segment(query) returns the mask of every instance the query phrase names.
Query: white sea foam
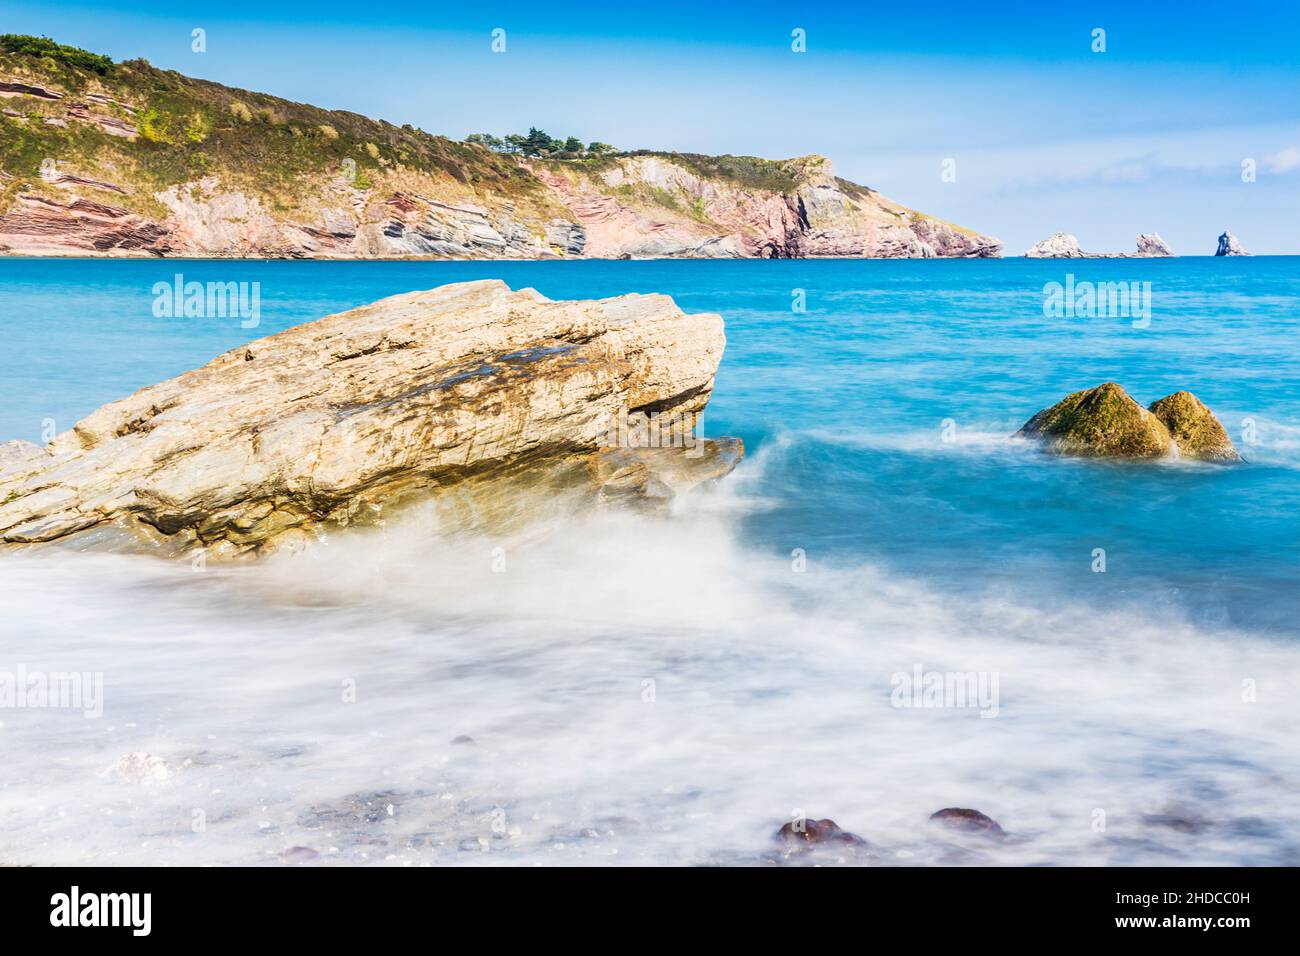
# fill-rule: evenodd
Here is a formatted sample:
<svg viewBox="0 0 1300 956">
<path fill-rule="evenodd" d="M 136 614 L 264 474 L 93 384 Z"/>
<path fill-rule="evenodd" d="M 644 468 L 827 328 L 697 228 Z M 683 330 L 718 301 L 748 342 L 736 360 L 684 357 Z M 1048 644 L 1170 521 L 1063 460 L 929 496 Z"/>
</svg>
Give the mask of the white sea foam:
<svg viewBox="0 0 1300 956">
<path fill-rule="evenodd" d="M 478 537 L 440 538 L 420 514 L 383 529 L 345 534 L 302 556 L 202 572 L 141 557 L 60 553 L 3 558 L 1 663 L 104 673 L 104 716 L 96 721 L 64 709 L 0 711 L 6 759 L 0 797 L 0 863 L 279 863 L 292 846 L 315 849 L 317 863 L 752 863 L 772 854 L 771 834 L 798 808 L 868 838 L 880 863 L 1300 863 L 1300 738 L 1296 737 L 1300 649 L 1129 611 L 1099 614 L 1074 607 L 1030 607 L 1014 596 L 954 597 L 866 566 L 836 566 L 742 546 L 735 524 L 743 498 L 734 489 L 698 498 L 669 520 L 609 514 L 561 524 L 526 544 Z M 995 720 L 963 708 L 911 709 L 891 705 L 891 677 L 921 664 L 927 671 L 997 673 L 1000 702 Z M 943 806 L 973 806 L 997 818 L 1014 838 L 960 848 L 926 823 Z M 149 774 L 114 772 L 124 765 L 150 767 Z M 1254 681 L 1254 701 L 1243 700 L 1243 681 Z"/>
<path fill-rule="evenodd" d="M 1018 426 L 1003 428 L 951 426 L 948 430 L 941 421 L 932 429 L 880 432 L 852 429 L 810 429 L 800 433 L 813 440 L 839 446 L 886 452 L 949 454 L 958 453 L 981 455 L 998 454 L 1035 454 L 1040 446 L 1035 442 L 1013 436 Z"/>
</svg>

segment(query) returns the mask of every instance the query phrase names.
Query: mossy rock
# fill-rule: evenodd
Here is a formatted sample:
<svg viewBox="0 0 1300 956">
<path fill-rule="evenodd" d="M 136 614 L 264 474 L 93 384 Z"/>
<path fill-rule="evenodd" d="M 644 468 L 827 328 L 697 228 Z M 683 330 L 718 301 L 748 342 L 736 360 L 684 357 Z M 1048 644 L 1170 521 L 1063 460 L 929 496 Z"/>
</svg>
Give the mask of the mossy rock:
<svg viewBox="0 0 1300 956">
<path fill-rule="evenodd" d="M 1049 453 L 1074 456 L 1148 459 L 1169 456 L 1208 461 L 1242 461 L 1227 433 L 1211 411 L 1190 392 L 1178 391 L 1144 408 L 1115 383 L 1108 382 L 1094 388 L 1070 394 L 1065 399 L 1033 416 L 1017 433 L 1017 437 L 1040 439 Z"/>
<path fill-rule="evenodd" d="M 1165 426 L 1176 443 L 1181 457 L 1211 461 L 1241 461 L 1240 456 L 1222 425 L 1208 408 L 1193 394 L 1187 391 L 1179 391 L 1150 404 L 1149 409 Z"/>
<path fill-rule="evenodd" d="M 1061 401 L 1033 416 L 1018 432 L 1016 436 L 1043 440 L 1047 451 L 1054 454 L 1091 457 L 1156 458 L 1170 455 L 1174 444 L 1170 432 L 1158 417 L 1144 408 L 1115 383 L 1108 382 L 1094 388 L 1070 394 Z"/>
</svg>

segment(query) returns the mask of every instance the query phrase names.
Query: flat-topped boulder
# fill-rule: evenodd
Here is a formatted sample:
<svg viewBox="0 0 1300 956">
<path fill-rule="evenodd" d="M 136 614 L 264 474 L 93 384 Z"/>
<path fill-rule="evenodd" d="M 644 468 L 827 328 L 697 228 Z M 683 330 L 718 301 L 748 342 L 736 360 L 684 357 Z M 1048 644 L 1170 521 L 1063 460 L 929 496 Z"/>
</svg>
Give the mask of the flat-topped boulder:
<svg viewBox="0 0 1300 956">
<path fill-rule="evenodd" d="M 660 498 L 728 470 L 742 453 L 738 441 L 704 442 L 693 431 L 709 398 L 725 342 L 722 319 L 716 314 L 685 315 L 668 296 L 635 294 L 594 301 L 551 301 L 531 289 L 513 291 L 500 281 L 484 280 L 398 295 L 242 345 L 196 369 L 99 408 L 41 450 L 24 442 L 6 445 L 0 459 L 0 541 L 15 547 L 94 533 L 141 542 L 167 554 L 208 547 L 218 556 L 266 552 L 288 542 L 304 542 L 334 527 L 371 520 L 393 506 L 455 492 L 478 480 L 556 481 L 588 488 L 593 504 L 650 489 Z M 600 494 L 610 476 L 621 476 L 620 495 Z"/>
<path fill-rule="evenodd" d="M 1037 413 L 1016 433 L 1018 437 L 1040 440 L 1048 453 L 1083 457 L 1144 458 L 1178 457 L 1211 461 L 1237 461 L 1241 460 L 1224 429 L 1207 407 L 1189 392 L 1179 391 L 1144 408 L 1115 382 L 1108 382 L 1094 388 L 1072 393 L 1056 404 Z"/>
</svg>

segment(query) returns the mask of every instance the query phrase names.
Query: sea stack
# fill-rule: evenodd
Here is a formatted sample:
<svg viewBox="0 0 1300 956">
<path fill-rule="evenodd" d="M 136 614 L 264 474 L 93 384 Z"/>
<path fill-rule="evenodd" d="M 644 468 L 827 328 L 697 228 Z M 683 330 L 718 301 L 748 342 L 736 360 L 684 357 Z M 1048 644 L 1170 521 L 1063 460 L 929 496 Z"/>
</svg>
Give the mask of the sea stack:
<svg viewBox="0 0 1300 956">
<path fill-rule="evenodd" d="M 1087 255 L 1080 250 L 1078 239 L 1074 235 L 1057 232 L 1049 238 L 1037 243 L 1025 253 L 1025 258 L 1081 258 Z"/>
<path fill-rule="evenodd" d="M 1249 256 L 1250 254 L 1241 245 L 1240 241 L 1230 231 L 1226 231 L 1218 237 L 1218 245 L 1214 256 Z"/>
<path fill-rule="evenodd" d="M 1107 252 L 1103 253 L 1082 251 L 1075 235 L 1058 232 L 1049 238 L 1038 242 L 1025 253 L 1025 258 L 1128 258 L 1173 257 L 1175 254 L 1165 241 L 1156 233 L 1143 233 L 1138 235 L 1136 241 L 1136 252 L 1129 253 Z"/>
<path fill-rule="evenodd" d="M 1142 233 L 1137 236 L 1136 242 L 1138 255 L 1150 257 L 1172 257 L 1176 255 L 1158 233 Z"/>
</svg>

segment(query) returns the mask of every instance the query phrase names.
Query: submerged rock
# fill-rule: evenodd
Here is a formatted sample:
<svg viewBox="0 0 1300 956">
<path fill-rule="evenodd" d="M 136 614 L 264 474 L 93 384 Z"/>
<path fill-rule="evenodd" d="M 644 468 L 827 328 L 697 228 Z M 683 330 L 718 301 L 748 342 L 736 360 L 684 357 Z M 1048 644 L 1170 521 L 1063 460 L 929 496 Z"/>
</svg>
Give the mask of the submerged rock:
<svg viewBox="0 0 1300 956">
<path fill-rule="evenodd" d="M 996 821 L 979 811 L 968 808 L 945 808 L 930 815 L 930 821 L 953 829 L 967 832 L 980 833 L 1000 837 L 1006 834 Z"/>
<path fill-rule="evenodd" d="M 1046 450 L 1054 454 L 1107 457 L 1151 458 L 1169 455 L 1173 443 L 1168 431 L 1159 419 L 1136 402 L 1117 384 L 1108 382 L 1094 388 L 1070 394 L 1060 402 L 1034 415 L 1018 432 L 1017 436 L 1043 440 Z"/>
<path fill-rule="evenodd" d="M 512 291 L 500 280 L 484 280 L 398 295 L 239 346 L 202 367 L 102 407 L 49 443 L 48 454 L 17 446 L 0 458 L 0 541 L 13 545 L 52 541 L 87 532 L 173 554 L 200 547 L 219 557 L 299 545 L 333 527 L 377 521 L 393 507 L 417 500 L 467 498 L 462 492 L 485 482 L 510 485 L 511 495 L 484 496 L 503 512 L 519 513 L 519 495 L 531 488 L 548 498 L 563 490 L 594 506 L 613 471 L 604 461 L 632 455 L 642 471 L 620 483 L 614 498 L 650 488 L 661 498 L 730 469 L 742 452 L 738 442 L 702 442 L 692 432 L 709 398 L 725 342 L 722 319 L 714 314 L 685 315 L 667 296 L 634 294 L 596 301 L 550 301 L 531 289 Z M 613 423 L 653 421 L 654 448 L 640 447 Z M 466 512 L 477 522 L 483 511 L 478 502 Z"/>
<path fill-rule="evenodd" d="M 1070 394 L 1060 402 L 1036 414 L 1017 432 L 1015 436 L 1041 440 L 1049 453 L 1085 457 L 1152 458 L 1172 456 L 1211 461 L 1241 461 L 1226 432 L 1207 407 L 1188 391 L 1177 392 L 1144 408 L 1115 383 L 1108 382 L 1094 388 Z"/>
<path fill-rule="evenodd" d="M 1223 426 L 1206 406 L 1189 391 L 1179 391 L 1152 403 L 1148 409 L 1168 428 L 1181 456 L 1200 460 L 1241 461 L 1240 456 Z"/>
<path fill-rule="evenodd" d="M 1241 245 L 1238 239 L 1230 231 L 1226 231 L 1219 236 L 1215 256 L 1249 256 L 1250 254 Z"/>
<path fill-rule="evenodd" d="M 775 838 L 780 842 L 796 846 L 802 845 L 839 844 L 858 846 L 866 846 L 866 841 L 855 834 L 842 830 L 833 820 L 827 819 L 803 821 L 801 828 L 792 821 L 782 825 Z"/>
</svg>

